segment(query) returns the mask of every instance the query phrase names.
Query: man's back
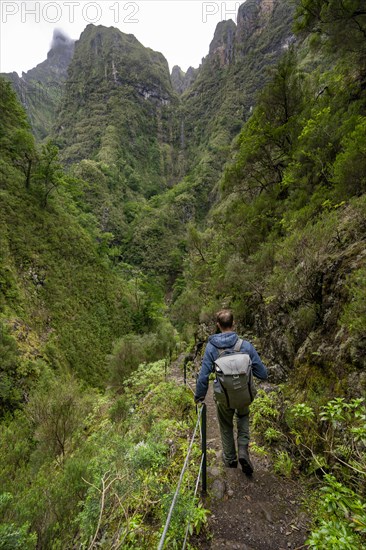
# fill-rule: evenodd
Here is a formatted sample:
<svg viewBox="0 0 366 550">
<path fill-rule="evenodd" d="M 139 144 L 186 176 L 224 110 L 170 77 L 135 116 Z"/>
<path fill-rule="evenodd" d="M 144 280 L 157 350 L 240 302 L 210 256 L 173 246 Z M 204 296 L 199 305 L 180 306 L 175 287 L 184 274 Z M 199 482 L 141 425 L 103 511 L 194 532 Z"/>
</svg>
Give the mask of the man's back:
<svg viewBox="0 0 366 550">
<path fill-rule="evenodd" d="M 219 356 L 221 350 L 234 348 L 238 338 L 237 332 L 231 331 L 229 332 L 222 332 L 209 337 L 201 367 L 200 373 L 197 381 L 195 397 L 196 401 L 205 397 L 208 387 L 208 379 L 214 368 L 214 362 Z M 252 362 L 252 369 L 253 375 L 262 380 L 267 379 L 267 371 L 254 347 L 250 342 L 243 340 L 240 351 L 249 355 Z"/>
</svg>

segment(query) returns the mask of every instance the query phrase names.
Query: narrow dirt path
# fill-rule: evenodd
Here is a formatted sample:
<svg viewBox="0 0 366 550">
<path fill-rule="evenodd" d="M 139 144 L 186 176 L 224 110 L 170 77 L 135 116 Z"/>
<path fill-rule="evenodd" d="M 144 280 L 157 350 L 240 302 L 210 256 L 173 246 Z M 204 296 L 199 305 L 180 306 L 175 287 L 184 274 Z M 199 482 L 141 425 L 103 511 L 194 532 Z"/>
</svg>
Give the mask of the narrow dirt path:
<svg viewBox="0 0 366 550">
<path fill-rule="evenodd" d="M 219 550 L 223 549 L 240 550 L 298 550 L 306 548 L 305 543 L 308 533 L 308 519 L 303 507 L 304 492 L 300 484 L 294 481 L 282 478 L 272 473 L 269 461 L 264 457 L 251 452 L 251 457 L 255 470 L 253 476 L 247 477 L 241 470 L 240 466 L 236 469 L 225 468 L 222 460 L 221 441 L 211 383 L 206 399 L 207 409 L 208 472 L 208 493 L 203 505 L 211 512 L 207 530 L 190 543 L 198 550 Z M 185 356 L 184 352 L 169 367 L 168 378 L 178 384 L 183 384 L 183 367 Z M 187 382 L 193 391 L 194 387 L 191 376 L 187 376 Z"/>
<path fill-rule="evenodd" d="M 307 515 L 302 509 L 303 490 L 298 483 L 275 475 L 271 472 L 268 461 L 265 457 L 257 456 L 251 451 L 251 456 L 255 470 L 253 476 L 247 477 L 241 470 L 240 466 L 236 469 L 225 468 L 222 459 L 221 442 L 212 390 L 212 384 L 206 397 L 207 409 L 208 465 L 208 494 L 204 504 L 211 512 L 209 523 L 209 531 L 212 536 L 211 540 L 201 541 L 197 547 L 201 550 L 217 550 L 221 549 L 244 550 L 284 550 L 306 548 L 304 544 L 307 537 Z"/>
</svg>

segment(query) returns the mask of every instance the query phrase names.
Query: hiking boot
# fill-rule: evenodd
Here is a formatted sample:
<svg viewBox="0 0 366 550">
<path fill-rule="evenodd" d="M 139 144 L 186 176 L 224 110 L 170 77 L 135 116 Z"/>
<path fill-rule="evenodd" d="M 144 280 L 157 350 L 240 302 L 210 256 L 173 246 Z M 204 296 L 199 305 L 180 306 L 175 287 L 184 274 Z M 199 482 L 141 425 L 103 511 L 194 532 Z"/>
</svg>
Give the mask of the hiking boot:
<svg viewBox="0 0 366 550">
<path fill-rule="evenodd" d="M 232 461 L 227 464 L 228 467 L 231 468 L 237 468 L 238 461 L 237 463 L 236 459 L 235 461 Z"/>
<path fill-rule="evenodd" d="M 242 469 L 243 472 L 247 475 L 251 475 L 253 472 L 253 465 L 249 457 L 248 446 L 249 445 L 245 445 L 245 446 L 239 448 L 238 452 L 239 456 L 239 461 L 241 465 Z"/>
</svg>

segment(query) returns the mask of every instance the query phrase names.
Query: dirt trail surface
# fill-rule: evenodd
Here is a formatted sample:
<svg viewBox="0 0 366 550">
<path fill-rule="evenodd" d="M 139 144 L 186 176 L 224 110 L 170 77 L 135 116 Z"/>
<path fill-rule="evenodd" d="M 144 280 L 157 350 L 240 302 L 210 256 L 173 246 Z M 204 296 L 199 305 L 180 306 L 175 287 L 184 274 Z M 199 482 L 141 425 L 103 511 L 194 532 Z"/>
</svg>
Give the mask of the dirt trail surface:
<svg viewBox="0 0 366 550">
<path fill-rule="evenodd" d="M 307 516 L 302 508 L 303 490 L 296 482 L 278 477 L 272 473 L 267 458 L 250 453 L 254 468 L 254 474 L 248 478 L 241 470 L 240 465 L 235 470 L 223 466 L 220 436 L 211 386 L 206 400 L 207 406 L 207 429 L 208 447 L 211 451 L 208 455 L 208 495 L 204 504 L 211 512 L 209 523 L 209 530 L 212 535 L 212 540 L 200 543 L 199 548 L 203 550 L 209 549 L 214 550 L 224 549 L 241 550 L 284 550 L 305 548 L 304 544 L 308 534 Z"/>
<path fill-rule="evenodd" d="M 221 442 L 211 384 L 206 398 L 207 410 L 208 472 L 208 493 L 203 505 L 211 511 L 208 528 L 195 540 L 190 541 L 194 548 L 201 550 L 218 550 L 222 549 L 241 550 L 296 550 L 306 548 L 305 541 L 308 535 L 308 519 L 303 507 L 303 489 L 299 483 L 276 476 L 272 471 L 268 460 L 251 452 L 251 457 L 254 467 L 254 474 L 248 478 L 240 468 L 232 469 L 224 467 L 222 459 Z M 182 383 L 182 356 L 174 363 L 170 376 L 178 383 Z M 189 386 L 194 386 L 191 381 Z"/>
</svg>

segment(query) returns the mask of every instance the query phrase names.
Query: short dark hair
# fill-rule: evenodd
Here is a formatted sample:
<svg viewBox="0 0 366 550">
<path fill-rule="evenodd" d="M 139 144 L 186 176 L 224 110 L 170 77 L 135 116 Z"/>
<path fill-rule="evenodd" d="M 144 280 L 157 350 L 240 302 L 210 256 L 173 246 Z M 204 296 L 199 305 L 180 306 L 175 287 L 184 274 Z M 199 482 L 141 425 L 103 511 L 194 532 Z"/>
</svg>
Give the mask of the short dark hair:
<svg viewBox="0 0 366 550">
<path fill-rule="evenodd" d="M 225 328 L 231 328 L 233 325 L 234 320 L 232 311 L 228 309 L 224 309 L 217 312 L 216 316 L 216 320 L 220 327 Z"/>
</svg>

